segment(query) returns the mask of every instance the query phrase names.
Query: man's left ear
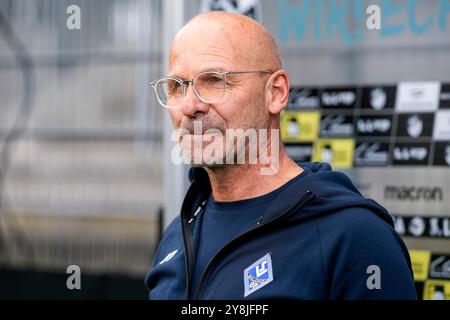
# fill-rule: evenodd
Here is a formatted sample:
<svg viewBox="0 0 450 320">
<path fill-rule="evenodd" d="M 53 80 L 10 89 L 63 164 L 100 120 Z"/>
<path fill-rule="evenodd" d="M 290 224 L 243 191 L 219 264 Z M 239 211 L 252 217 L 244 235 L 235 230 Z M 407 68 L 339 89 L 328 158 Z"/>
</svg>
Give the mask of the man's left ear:
<svg viewBox="0 0 450 320">
<path fill-rule="evenodd" d="M 266 102 L 269 108 L 270 114 L 278 114 L 284 109 L 288 102 L 290 85 L 289 76 L 285 70 L 280 69 L 273 74 L 269 80 L 266 85 Z"/>
</svg>

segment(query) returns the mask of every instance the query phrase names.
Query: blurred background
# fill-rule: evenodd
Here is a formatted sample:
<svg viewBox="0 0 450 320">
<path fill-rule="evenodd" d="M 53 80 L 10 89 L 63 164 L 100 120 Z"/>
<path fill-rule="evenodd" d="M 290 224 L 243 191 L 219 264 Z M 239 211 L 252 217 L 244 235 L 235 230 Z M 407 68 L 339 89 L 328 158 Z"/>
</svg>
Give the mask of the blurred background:
<svg viewBox="0 0 450 320">
<path fill-rule="evenodd" d="M 0 39 L 0 256 L 0 288 L 0 297 L 46 297 L 83 296 L 107 298 L 111 296 L 146 298 L 143 278 L 150 265 L 158 238 L 158 213 L 162 204 L 162 111 L 150 97 L 150 81 L 162 75 L 161 30 L 161 1 L 116 1 L 0 0 L 0 12 L 3 18 Z M 65 283 L 67 265 L 79 265 L 84 276 L 93 275 L 80 292 L 68 292 Z M 66 8 L 73 3 L 81 8 L 81 30 L 69 30 L 66 25 Z M 41 280 L 41 271 L 49 280 Z"/>
<path fill-rule="evenodd" d="M 343 150 L 350 153 L 350 161 L 333 162 L 333 167 L 350 175 L 363 193 L 385 205 L 397 219 L 397 226 L 413 254 L 419 297 L 424 298 L 450 298 L 450 203 L 448 199 L 450 163 L 439 165 L 429 156 L 425 164 L 408 164 L 393 160 L 396 143 L 411 143 L 394 128 L 386 135 L 369 137 L 369 142 L 380 141 L 388 146 L 390 160 L 372 165 L 355 161 L 354 148 L 361 145 L 356 127 L 361 116 L 390 116 L 396 127 L 404 120 L 392 110 L 400 110 L 398 84 L 412 82 L 415 87 L 439 86 L 436 108 L 420 107 L 409 111 L 430 114 L 447 105 L 450 89 L 450 0 L 407 1 L 403 0 L 318 0 L 240 1 L 212 0 L 0 0 L 0 298 L 107 299 L 147 299 L 144 281 L 163 229 L 177 214 L 187 184 L 186 167 L 172 165 L 168 157 L 170 125 L 164 110 L 158 105 L 149 83 L 165 74 L 168 43 L 178 27 L 199 12 L 210 10 L 226 10 L 248 15 L 262 22 L 279 42 L 285 68 L 290 74 L 293 88 L 289 111 L 308 119 L 302 112 L 318 112 L 322 124 L 311 118 L 314 133 L 307 137 L 296 133 L 285 141 L 293 157 L 300 161 L 326 161 L 317 148 L 335 143 L 319 139 L 353 138 L 353 147 Z M 323 125 L 328 108 L 325 97 L 347 91 L 353 91 L 358 102 L 337 111 L 348 110 L 352 129 L 348 135 L 334 137 Z M 390 93 L 391 112 L 376 114 L 357 111 L 370 106 L 364 104 L 364 94 L 378 88 Z M 432 131 L 413 140 L 425 144 L 430 155 L 446 147 L 450 122 L 442 121 L 438 145 Z M 82 272 L 82 290 L 68 290 L 66 285 L 68 265 L 78 265 Z M 368 30 L 366 9 L 371 3 L 381 7 L 382 29 Z M 408 197 L 398 196 L 404 188 L 438 188 L 438 196 Z M 73 23 L 73 5 L 80 9 L 80 29 Z M 437 116 L 425 120 L 424 127 L 434 127 Z"/>
</svg>

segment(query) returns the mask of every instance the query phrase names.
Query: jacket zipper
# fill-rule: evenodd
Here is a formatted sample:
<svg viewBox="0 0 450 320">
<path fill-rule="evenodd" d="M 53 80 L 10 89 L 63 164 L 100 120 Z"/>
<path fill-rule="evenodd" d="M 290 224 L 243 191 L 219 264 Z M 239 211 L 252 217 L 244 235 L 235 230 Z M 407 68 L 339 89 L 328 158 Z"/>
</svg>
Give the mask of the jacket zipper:
<svg viewBox="0 0 450 320">
<path fill-rule="evenodd" d="M 181 222 L 184 246 L 185 259 L 186 281 L 186 289 L 185 296 L 189 301 L 190 296 L 189 287 L 190 289 L 192 278 L 192 274 L 194 266 L 194 258 L 193 254 L 194 252 L 192 234 L 190 228 L 190 221 L 186 220 L 184 213 L 186 209 L 184 207 L 186 203 L 191 203 L 190 199 L 194 193 L 194 184 L 192 184 L 188 191 L 184 202 L 182 208 Z"/>
<path fill-rule="evenodd" d="M 204 280 L 208 270 L 219 255 L 223 254 L 224 251 L 232 245 L 243 238 L 248 236 L 248 235 L 268 226 L 286 217 L 291 212 L 299 209 L 305 205 L 312 197 L 312 192 L 309 190 L 307 190 L 300 199 L 300 200 L 283 212 L 283 213 L 276 216 L 267 222 L 263 224 L 259 224 L 243 233 L 240 234 L 225 245 L 215 256 L 211 258 L 201 276 L 199 282 L 198 286 L 194 295 L 194 299 L 198 299 L 197 298 L 202 290 L 204 285 Z M 190 299 L 190 281 L 188 280 L 189 287 L 187 287 L 187 298 Z M 188 254 L 186 251 L 186 255 Z M 192 236 L 191 239 L 192 242 Z"/>
</svg>

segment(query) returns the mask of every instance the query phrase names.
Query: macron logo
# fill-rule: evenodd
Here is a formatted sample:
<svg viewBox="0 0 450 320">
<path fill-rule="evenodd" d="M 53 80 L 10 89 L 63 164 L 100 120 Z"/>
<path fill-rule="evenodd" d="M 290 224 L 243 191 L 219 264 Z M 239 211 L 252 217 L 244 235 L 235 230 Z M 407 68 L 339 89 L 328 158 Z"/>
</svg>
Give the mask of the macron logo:
<svg viewBox="0 0 450 320">
<path fill-rule="evenodd" d="M 171 252 L 158 264 L 160 265 L 165 263 L 169 261 L 175 256 L 178 251 L 179 250 L 175 250 Z"/>
</svg>

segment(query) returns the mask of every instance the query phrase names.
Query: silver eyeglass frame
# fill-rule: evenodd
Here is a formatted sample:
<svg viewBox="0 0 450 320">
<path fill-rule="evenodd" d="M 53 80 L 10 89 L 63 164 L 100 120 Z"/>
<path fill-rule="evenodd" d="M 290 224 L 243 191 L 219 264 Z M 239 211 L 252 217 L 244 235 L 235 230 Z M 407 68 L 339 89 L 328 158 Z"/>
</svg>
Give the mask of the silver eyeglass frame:
<svg viewBox="0 0 450 320">
<path fill-rule="evenodd" d="M 165 77 L 151 82 L 151 86 L 152 86 L 154 90 L 159 103 L 164 107 L 169 109 L 176 108 L 180 106 L 187 92 L 188 84 L 192 85 L 194 93 L 203 103 L 207 104 L 216 103 L 220 101 L 223 97 L 216 101 L 209 101 L 203 98 L 198 91 L 195 84 L 196 79 L 201 76 L 208 73 L 212 74 L 216 74 L 222 76 L 224 81 L 224 96 L 226 91 L 227 75 L 240 74 L 246 74 L 259 73 L 272 74 L 277 71 L 267 70 L 251 70 L 249 71 L 205 71 L 200 73 L 195 76 L 190 80 L 185 80 L 175 77 Z M 177 82 L 181 85 L 182 89 L 182 97 L 180 101 L 177 105 L 171 106 L 166 105 L 159 96 L 157 88 L 159 83 L 168 80 L 173 80 Z"/>
</svg>

